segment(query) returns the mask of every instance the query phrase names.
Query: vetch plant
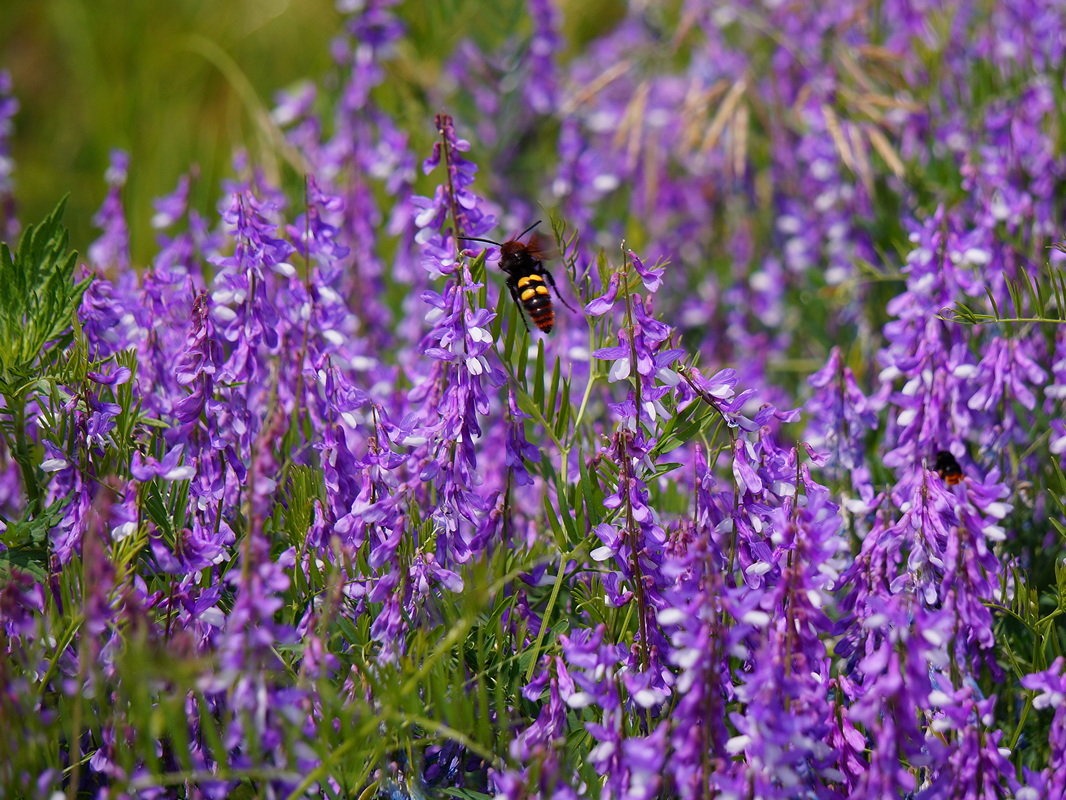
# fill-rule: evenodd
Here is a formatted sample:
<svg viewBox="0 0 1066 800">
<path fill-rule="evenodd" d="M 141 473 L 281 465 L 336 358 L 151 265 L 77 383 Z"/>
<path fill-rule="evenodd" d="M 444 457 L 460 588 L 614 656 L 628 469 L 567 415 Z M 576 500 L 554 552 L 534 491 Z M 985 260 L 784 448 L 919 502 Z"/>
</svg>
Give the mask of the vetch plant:
<svg viewBox="0 0 1066 800">
<path fill-rule="evenodd" d="M 197 205 L 193 170 L 151 209 L 125 208 L 122 189 L 138 163 L 115 150 L 85 264 L 70 249 L 58 209 L 17 238 L 8 148 L 17 87 L 0 74 L 0 716 L 0 794 L 75 797 L 648 798 L 1051 798 L 1063 792 L 1062 650 L 1066 345 L 1059 237 L 1066 214 L 1056 92 L 1065 71 L 1062 10 L 1042 2 L 1007 9 L 962 2 L 949 14 L 899 3 L 825 8 L 743 3 L 620 6 L 614 24 L 576 35 L 569 6 L 535 0 L 513 29 L 432 36 L 413 6 L 389 1 L 346 4 L 331 77 L 282 92 L 272 117 L 298 175 L 262 169 L 240 154 L 212 212 Z M 558 280 L 548 307 L 536 299 L 547 278 L 519 283 L 483 242 L 547 219 L 555 241 L 531 249 Z M 132 263 L 128 220 L 148 213 L 160 238 L 153 259 Z"/>
</svg>

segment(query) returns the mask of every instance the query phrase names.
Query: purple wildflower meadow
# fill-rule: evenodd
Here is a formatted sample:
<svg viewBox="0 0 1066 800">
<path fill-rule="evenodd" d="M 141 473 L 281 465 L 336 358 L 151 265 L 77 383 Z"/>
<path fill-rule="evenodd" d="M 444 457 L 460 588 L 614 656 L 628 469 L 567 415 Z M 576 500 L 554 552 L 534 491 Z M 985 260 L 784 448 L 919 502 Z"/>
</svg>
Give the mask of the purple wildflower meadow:
<svg viewBox="0 0 1066 800">
<path fill-rule="evenodd" d="M 0 720 L 0 790 L 13 796 L 479 798 L 1055 798 L 1066 794 L 1065 601 L 1066 312 L 1062 124 L 1066 15 L 1054 2 L 843 5 L 702 2 L 618 4 L 616 18 L 579 37 L 569 22 L 576 4 L 530 0 L 521 19 L 499 37 L 441 36 L 432 49 L 410 3 L 338 2 L 344 21 L 329 78 L 280 93 L 272 117 L 302 174 L 276 177 L 239 156 L 212 212 L 194 205 L 194 169 L 150 210 L 126 207 L 123 189 L 138 164 L 114 150 L 86 257 L 72 260 L 61 228 L 17 218 L 10 142 L 19 122 L 16 84 L 0 70 L 0 442 Z M 545 336 L 510 295 L 495 247 L 541 218 L 543 263 L 514 278 L 522 303 L 549 291 L 556 327 Z M 147 264 L 132 255 L 129 219 L 147 214 L 159 240 Z"/>
</svg>

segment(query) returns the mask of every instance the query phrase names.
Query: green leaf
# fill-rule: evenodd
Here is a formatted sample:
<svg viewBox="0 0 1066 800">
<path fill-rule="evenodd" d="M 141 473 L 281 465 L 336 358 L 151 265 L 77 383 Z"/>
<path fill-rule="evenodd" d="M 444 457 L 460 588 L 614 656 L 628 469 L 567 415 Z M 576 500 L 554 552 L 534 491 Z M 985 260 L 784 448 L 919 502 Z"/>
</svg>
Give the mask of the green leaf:
<svg viewBox="0 0 1066 800">
<path fill-rule="evenodd" d="M 703 403 L 691 403 L 670 420 L 670 424 L 663 434 L 654 450 L 656 456 L 666 454 L 691 441 L 703 433 L 719 418 L 716 411 Z"/>
<path fill-rule="evenodd" d="M 1066 527 L 1060 521 L 1053 517 L 1049 517 L 1048 519 L 1062 538 L 1066 541 Z"/>
<path fill-rule="evenodd" d="M 161 480 L 157 478 L 143 488 L 144 494 L 141 505 L 148 517 L 159 529 L 164 539 L 169 545 L 174 546 L 176 539 L 175 531 L 170 514 L 167 509 L 167 503 L 161 491 Z"/>
<path fill-rule="evenodd" d="M 517 344 L 518 360 L 515 369 L 515 375 L 523 390 L 528 391 L 527 369 L 528 359 L 528 334 L 527 337 L 522 337 Z M 516 329 L 516 325 L 511 325 L 512 329 Z"/>
<path fill-rule="evenodd" d="M 557 417 L 555 423 L 555 438 L 561 440 L 565 437 L 573 410 L 573 406 L 570 401 L 571 393 L 571 384 L 570 379 L 564 379 L 562 385 L 562 394 L 560 412 Z"/>
<path fill-rule="evenodd" d="M 40 555 L 42 568 L 47 569 L 47 555 L 44 550 L 49 532 L 58 524 L 72 497 L 66 496 L 54 502 L 46 509 L 35 516 L 27 514 L 21 519 L 8 521 L 5 529 L 0 535 L 0 541 L 8 550 L 0 555 L 6 561 L 33 572 L 34 560 Z M 0 574 L 4 574 L 4 567 L 0 564 Z"/>
<path fill-rule="evenodd" d="M 36 581 L 42 582 L 48 579 L 48 554 L 46 549 L 42 547 L 31 547 L 0 551 L 0 582 L 8 580 L 15 569 L 29 573 Z"/>
<path fill-rule="evenodd" d="M 0 244 L 0 296 L 0 390 L 7 394 L 20 392 L 30 378 L 40 376 L 39 365 L 50 361 L 53 352 L 60 352 L 69 340 L 69 332 L 89 279 L 75 283 L 73 278 L 78 254 L 68 249 L 68 234 L 61 221 L 66 201 L 65 197 L 41 224 L 27 227 L 16 251 L 12 252 L 6 243 Z"/>
<path fill-rule="evenodd" d="M 1006 317 L 1000 310 L 991 287 L 985 287 L 985 292 L 992 309 L 992 314 L 977 312 L 961 301 L 941 315 L 941 319 L 970 325 L 994 323 L 1015 323 L 1061 324 L 1066 322 L 1066 269 L 1049 264 L 1046 268 L 1047 280 L 1034 281 L 1027 271 L 1021 270 L 1019 279 L 1007 279 L 1006 285 L 1014 313 L 1014 317 Z"/>
<path fill-rule="evenodd" d="M 545 409 L 545 418 L 554 425 L 557 399 L 560 379 L 561 377 L 561 366 L 559 357 L 557 356 L 554 362 L 550 385 L 547 396 L 547 405 Z"/>
</svg>

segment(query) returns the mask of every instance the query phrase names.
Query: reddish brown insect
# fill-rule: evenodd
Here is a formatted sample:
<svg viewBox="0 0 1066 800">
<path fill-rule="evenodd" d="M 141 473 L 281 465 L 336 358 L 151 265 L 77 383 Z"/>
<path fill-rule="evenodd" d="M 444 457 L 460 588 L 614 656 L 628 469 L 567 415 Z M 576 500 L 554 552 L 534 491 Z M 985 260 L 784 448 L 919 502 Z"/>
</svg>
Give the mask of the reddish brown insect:
<svg viewBox="0 0 1066 800">
<path fill-rule="evenodd" d="M 550 293 L 544 279 L 558 295 L 558 289 L 551 274 L 543 266 L 544 255 L 539 237 L 535 236 L 528 242 L 522 243 L 520 239 L 540 224 L 538 220 L 513 239 L 501 243 L 478 237 L 457 237 L 464 240 L 481 242 L 498 246 L 501 253 L 499 266 L 507 275 L 506 284 L 513 300 L 524 309 L 536 326 L 544 333 L 550 333 L 554 325 L 555 315 Z M 573 310 L 560 296 L 564 305 Z"/>
<path fill-rule="evenodd" d="M 963 481 L 964 475 L 961 468 L 953 454 L 946 450 L 936 451 L 934 465 L 934 469 L 948 485 L 955 485 Z"/>
</svg>

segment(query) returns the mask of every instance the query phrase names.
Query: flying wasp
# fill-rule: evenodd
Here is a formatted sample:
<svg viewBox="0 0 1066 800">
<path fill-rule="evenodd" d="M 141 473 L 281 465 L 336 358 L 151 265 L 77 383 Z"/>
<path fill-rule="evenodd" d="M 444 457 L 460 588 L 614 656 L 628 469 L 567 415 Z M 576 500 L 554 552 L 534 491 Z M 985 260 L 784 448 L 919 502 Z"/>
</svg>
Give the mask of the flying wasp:
<svg viewBox="0 0 1066 800">
<path fill-rule="evenodd" d="M 536 235 L 528 242 L 521 242 L 522 237 L 534 229 L 542 221 L 538 220 L 513 239 L 501 243 L 480 237 L 457 237 L 462 240 L 482 242 L 499 247 L 501 253 L 499 268 L 507 274 L 506 285 L 514 302 L 524 309 L 539 330 L 547 334 L 553 329 L 555 317 L 551 296 L 545 279 L 565 306 L 571 311 L 575 310 L 560 296 L 552 275 L 543 266 L 542 262 L 545 257 L 539 239 Z M 529 326 L 522 318 L 528 332 Z"/>
<path fill-rule="evenodd" d="M 945 450 L 940 450 L 935 453 L 934 469 L 947 484 L 953 486 L 963 481 L 964 475 L 960 466 L 953 454 Z"/>
</svg>

